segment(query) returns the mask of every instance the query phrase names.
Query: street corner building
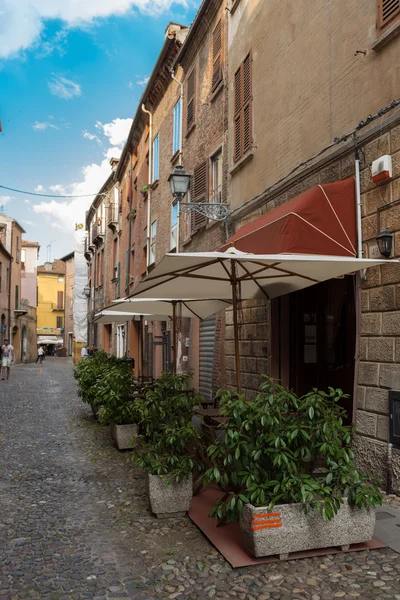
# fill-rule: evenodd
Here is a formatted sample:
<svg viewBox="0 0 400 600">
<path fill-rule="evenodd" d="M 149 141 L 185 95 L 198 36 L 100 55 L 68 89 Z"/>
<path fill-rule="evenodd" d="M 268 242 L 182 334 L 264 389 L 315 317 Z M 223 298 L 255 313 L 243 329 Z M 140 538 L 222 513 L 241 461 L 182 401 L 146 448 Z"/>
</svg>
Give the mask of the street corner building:
<svg viewBox="0 0 400 600">
<path fill-rule="evenodd" d="M 52 262 L 47 262 L 37 267 L 37 290 L 38 296 L 37 319 L 37 345 L 43 345 L 53 348 L 60 348 L 65 347 L 64 333 L 65 315 L 65 292 L 66 260 L 56 260 Z"/>
<path fill-rule="evenodd" d="M 350 0 L 339 8 L 320 0 L 292 4 L 254 0 L 204 0 L 190 28 L 170 22 L 166 30 L 164 44 L 133 119 L 132 127 L 120 159 L 112 159 L 110 175 L 87 212 L 85 256 L 88 262 L 88 341 L 118 356 L 133 356 L 138 374 L 151 378 L 172 367 L 172 354 L 177 356 L 178 370 L 193 369 L 193 386 L 211 403 L 219 387 L 234 384 L 239 363 L 243 393 L 249 398 L 256 394 L 265 372 L 302 395 L 312 389 L 340 388 L 349 396 L 342 400 L 346 425 L 356 427 L 355 446 L 358 462 L 380 476 L 385 486 L 389 473 L 394 491 L 400 490 L 400 411 L 396 391 L 400 389 L 400 119 L 400 100 L 394 82 L 400 81 L 400 5 L 387 0 Z M 230 250 L 247 253 L 283 257 L 301 255 L 315 261 L 376 259 L 378 264 L 366 270 L 358 267 L 329 279 L 310 268 L 308 285 L 286 287 L 267 298 L 239 302 L 238 318 L 239 358 L 235 352 L 234 312 L 230 307 L 207 319 L 179 318 L 176 341 L 168 318 L 153 319 L 150 314 L 112 318 L 99 314 L 114 303 L 132 295 L 143 280 L 149 280 L 165 255 Z M 179 165 L 191 179 L 185 198 L 171 195 L 171 177 Z"/>
<path fill-rule="evenodd" d="M 21 239 L 25 231 L 17 221 L 7 215 L 0 213 L 0 346 L 7 337 L 15 350 L 15 359 L 17 363 L 36 360 L 36 329 L 37 313 L 36 290 L 36 273 L 39 249 L 39 243 Z"/>
</svg>

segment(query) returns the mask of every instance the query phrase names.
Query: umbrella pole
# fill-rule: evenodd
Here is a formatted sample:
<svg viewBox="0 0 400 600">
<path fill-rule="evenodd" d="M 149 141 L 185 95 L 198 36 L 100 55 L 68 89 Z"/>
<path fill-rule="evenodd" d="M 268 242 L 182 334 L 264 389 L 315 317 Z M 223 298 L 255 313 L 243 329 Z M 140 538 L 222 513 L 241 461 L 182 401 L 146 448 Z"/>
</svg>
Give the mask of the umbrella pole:
<svg viewBox="0 0 400 600">
<path fill-rule="evenodd" d="M 176 324 L 176 302 L 172 302 L 173 310 L 173 373 L 176 374 L 177 366 L 177 353 Z"/>
<path fill-rule="evenodd" d="M 139 326 L 140 330 L 139 332 L 140 354 L 139 364 L 140 366 L 140 376 L 143 377 L 144 373 L 144 345 L 143 324 L 143 316 L 140 316 L 140 321 Z"/>
<path fill-rule="evenodd" d="M 232 262 L 232 276 L 231 280 L 232 288 L 233 319 L 234 333 L 235 360 L 236 372 L 236 378 L 237 390 L 239 394 L 241 391 L 241 382 L 240 359 L 239 347 L 238 324 L 237 299 L 237 288 L 236 271 L 236 267 L 234 261 L 230 261 Z"/>
</svg>

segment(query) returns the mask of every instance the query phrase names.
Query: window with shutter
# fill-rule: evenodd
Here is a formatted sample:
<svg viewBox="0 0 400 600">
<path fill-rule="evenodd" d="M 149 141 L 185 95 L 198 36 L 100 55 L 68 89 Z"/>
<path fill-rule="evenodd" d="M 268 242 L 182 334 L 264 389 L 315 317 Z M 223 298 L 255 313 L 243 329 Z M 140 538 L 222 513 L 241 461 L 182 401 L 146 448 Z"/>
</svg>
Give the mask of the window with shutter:
<svg viewBox="0 0 400 600">
<path fill-rule="evenodd" d="M 204 161 L 194 169 L 194 173 L 190 182 L 190 194 L 192 203 L 196 203 L 207 202 L 208 182 L 208 161 Z M 191 231 L 193 232 L 206 225 L 207 220 L 205 216 L 193 210 L 191 212 Z"/>
<path fill-rule="evenodd" d="M 212 49 L 213 61 L 212 84 L 212 91 L 214 92 L 222 81 L 222 21 L 220 20 L 217 24 L 213 32 L 212 37 Z"/>
<path fill-rule="evenodd" d="M 193 69 L 188 78 L 187 83 L 187 103 L 186 114 L 186 128 L 188 132 L 195 121 L 195 69 Z"/>
<path fill-rule="evenodd" d="M 380 30 L 385 29 L 393 24 L 395 21 L 400 20 L 400 0 L 377 0 L 378 16 L 378 26 Z"/>
<path fill-rule="evenodd" d="M 236 162 L 242 158 L 252 147 L 252 64 L 251 53 L 249 53 L 234 75 L 234 115 L 233 148 L 234 161 Z"/>
<path fill-rule="evenodd" d="M 62 310 L 63 308 L 63 293 L 62 291 L 58 291 L 57 294 L 57 309 Z"/>
</svg>

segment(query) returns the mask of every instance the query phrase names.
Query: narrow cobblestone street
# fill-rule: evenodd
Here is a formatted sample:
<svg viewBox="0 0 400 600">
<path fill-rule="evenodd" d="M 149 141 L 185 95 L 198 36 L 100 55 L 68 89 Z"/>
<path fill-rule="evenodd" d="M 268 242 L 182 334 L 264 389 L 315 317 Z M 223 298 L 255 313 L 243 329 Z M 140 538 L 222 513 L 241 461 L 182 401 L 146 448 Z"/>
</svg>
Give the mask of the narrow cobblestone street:
<svg viewBox="0 0 400 600">
<path fill-rule="evenodd" d="M 95 423 L 89 409 L 77 397 L 69 359 L 46 359 L 43 365 L 23 365 L 13 368 L 11 381 L 0 383 L 0 399 L 2 411 L 0 430 L 1 463 L 0 486 L 0 597 L 9 600 L 27 598 L 49 600 L 132 598 L 141 599 L 176 598 L 181 600 L 238 598 L 242 600 L 293 599 L 400 599 L 400 556 L 388 550 L 355 553 L 278 563 L 234 571 L 187 519 L 159 521 L 152 517 L 148 510 L 144 475 L 132 467 L 129 454 L 117 453 L 110 440 L 108 430 Z"/>
</svg>

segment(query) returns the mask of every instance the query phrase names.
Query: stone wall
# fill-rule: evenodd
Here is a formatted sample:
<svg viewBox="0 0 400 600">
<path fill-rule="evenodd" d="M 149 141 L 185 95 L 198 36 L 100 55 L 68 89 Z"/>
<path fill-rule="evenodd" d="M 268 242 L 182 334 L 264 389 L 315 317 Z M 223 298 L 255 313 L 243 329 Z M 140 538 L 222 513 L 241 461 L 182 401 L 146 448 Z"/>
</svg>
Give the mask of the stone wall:
<svg viewBox="0 0 400 600">
<path fill-rule="evenodd" d="M 379 474 L 386 483 L 387 444 L 389 440 L 389 419 L 388 390 L 400 388 L 400 264 L 392 262 L 372 268 L 360 276 L 360 288 L 358 388 L 357 397 L 353 400 L 357 403 L 356 424 L 357 434 L 355 442 L 359 464 Z M 392 113 L 387 123 L 367 130 L 359 140 L 362 158 L 361 171 L 363 251 L 365 257 L 381 257 L 377 251 L 376 234 L 387 226 L 394 232 L 394 244 L 392 258 L 400 258 L 400 128 L 400 109 Z M 268 372 L 269 343 L 268 312 L 266 307 L 245 303 L 242 318 L 244 323 L 240 329 L 240 360 L 242 372 L 242 385 L 245 392 L 251 395 L 258 387 L 262 373 Z M 355 175 L 354 152 L 345 145 L 336 150 L 335 155 L 322 160 L 265 199 L 264 204 L 238 221 L 236 228 L 283 204 L 295 196 L 320 183 L 328 183 Z M 393 161 L 393 179 L 377 187 L 372 181 L 370 171 L 371 162 L 386 153 L 391 154 Z M 226 310 L 226 366 L 228 383 L 233 385 L 235 381 L 232 312 Z M 400 451 L 395 448 L 393 454 L 394 488 L 400 492 Z"/>
</svg>

